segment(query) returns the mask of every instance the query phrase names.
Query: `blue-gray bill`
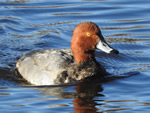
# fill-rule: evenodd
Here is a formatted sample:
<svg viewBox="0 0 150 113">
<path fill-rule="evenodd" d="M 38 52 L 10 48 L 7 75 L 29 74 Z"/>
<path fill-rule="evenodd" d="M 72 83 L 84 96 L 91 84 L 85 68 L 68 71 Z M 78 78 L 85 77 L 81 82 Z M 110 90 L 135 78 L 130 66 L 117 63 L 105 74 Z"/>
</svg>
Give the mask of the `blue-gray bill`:
<svg viewBox="0 0 150 113">
<path fill-rule="evenodd" d="M 101 50 L 107 53 L 118 54 L 119 54 L 119 51 L 113 48 L 104 40 L 103 36 L 101 36 L 98 43 L 97 42 L 96 48 Z"/>
</svg>

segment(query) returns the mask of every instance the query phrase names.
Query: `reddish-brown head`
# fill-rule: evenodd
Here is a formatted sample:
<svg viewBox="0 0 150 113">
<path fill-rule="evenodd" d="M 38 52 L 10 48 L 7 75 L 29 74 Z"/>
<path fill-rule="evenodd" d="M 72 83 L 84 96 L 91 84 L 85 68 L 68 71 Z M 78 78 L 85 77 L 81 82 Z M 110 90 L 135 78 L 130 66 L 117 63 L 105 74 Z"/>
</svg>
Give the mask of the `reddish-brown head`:
<svg viewBox="0 0 150 113">
<path fill-rule="evenodd" d="M 72 37 L 71 46 L 71 47 L 74 58 L 77 63 L 83 62 L 91 58 L 94 58 L 95 56 L 94 51 L 95 53 L 96 46 L 100 49 L 104 50 L 105 51 L 101 46 L 105 46 L 105 47 L 107 46 L 106 50 L 107 49 L 111 49 L 106 51 L 108 51 L 108 53 L 113 50 L 106 42 L 103 37 L 99 28 L 95 23 L 91 22 L 83 22 L 79 24 L 75 27 Z"/>
</svg>

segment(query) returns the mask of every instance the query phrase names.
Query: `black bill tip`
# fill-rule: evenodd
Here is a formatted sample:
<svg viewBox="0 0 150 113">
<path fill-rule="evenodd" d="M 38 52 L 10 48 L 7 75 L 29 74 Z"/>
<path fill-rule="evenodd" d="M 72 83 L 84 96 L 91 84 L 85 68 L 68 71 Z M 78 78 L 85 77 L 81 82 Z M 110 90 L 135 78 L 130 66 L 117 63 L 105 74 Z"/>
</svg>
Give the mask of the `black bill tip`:
<svg viewBox="0 0 150 113">
<path fill-rule="evenodd" d="M 119 51 L 114 49 L 111 51 L 109 52 L 112 54 L 119 54 Z"/>
</svg>

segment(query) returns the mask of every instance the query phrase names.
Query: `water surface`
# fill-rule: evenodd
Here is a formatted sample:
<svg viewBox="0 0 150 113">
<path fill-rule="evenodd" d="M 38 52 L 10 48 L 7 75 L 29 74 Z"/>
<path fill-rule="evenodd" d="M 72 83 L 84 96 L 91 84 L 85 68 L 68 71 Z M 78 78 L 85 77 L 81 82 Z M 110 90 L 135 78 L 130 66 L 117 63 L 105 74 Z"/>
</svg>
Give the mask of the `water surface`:
<svg viewBox="0 0 150 113">
<path fill-rule="evenodd" d="M 49 113 L 53 112 L 60 113 L 114 113 L 142 113 L 140 112 L 149 113 L 150 109 L 150 51 L 150 14 L 149 16 L 150 8 L 150 1 L 148 0 L 143 1 L 139 0 L 131 0 L 129 1 L 123 0 L 70 0 L 72 1 L 58 0 L 1 0 L 0 3 L 0 74 L 0 111 L 3 113 L 28 113 Z M 18 58 L 30 51 L 34 50 L 52 48 L 70 48 L 70 43 L 73 30 L 77 24 L 84 21 L 93 21 L 100 27 L 105 38 L 113 47 L 119 50 L 120 54 L 118 55 L 110 55 L 97 50 L 96 54 L 96 58 L 99 63 L 101 63 L 112 76 L 116 76 L 119 78 L 112 78 L 107 80 L 103 83 L 85 83 L 83 82 L 75 84 L 56 86 L 44 86 L 34 87 L 28 84 L 22 79 L 19 76 L 16 70 L 15 64 Z"/>
</svg>

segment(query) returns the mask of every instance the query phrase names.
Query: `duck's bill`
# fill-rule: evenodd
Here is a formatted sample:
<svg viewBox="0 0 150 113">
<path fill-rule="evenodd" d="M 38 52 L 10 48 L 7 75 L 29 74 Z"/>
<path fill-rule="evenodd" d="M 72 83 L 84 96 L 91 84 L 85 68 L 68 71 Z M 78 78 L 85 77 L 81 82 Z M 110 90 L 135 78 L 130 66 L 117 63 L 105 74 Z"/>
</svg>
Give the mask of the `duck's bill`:
<svg viewBox="0 0 150 113">
<path fill-rule="evenodd" d="M 101 39 L 100 39 L 96 46 L 96 48 L 101 50 L 107 53 L 119 54 L 119 51 L 115 49 L 114 50 L 111 46 L 110 47 L 107 43 L 104 39 L 105 38 Z"/>
</svg>

